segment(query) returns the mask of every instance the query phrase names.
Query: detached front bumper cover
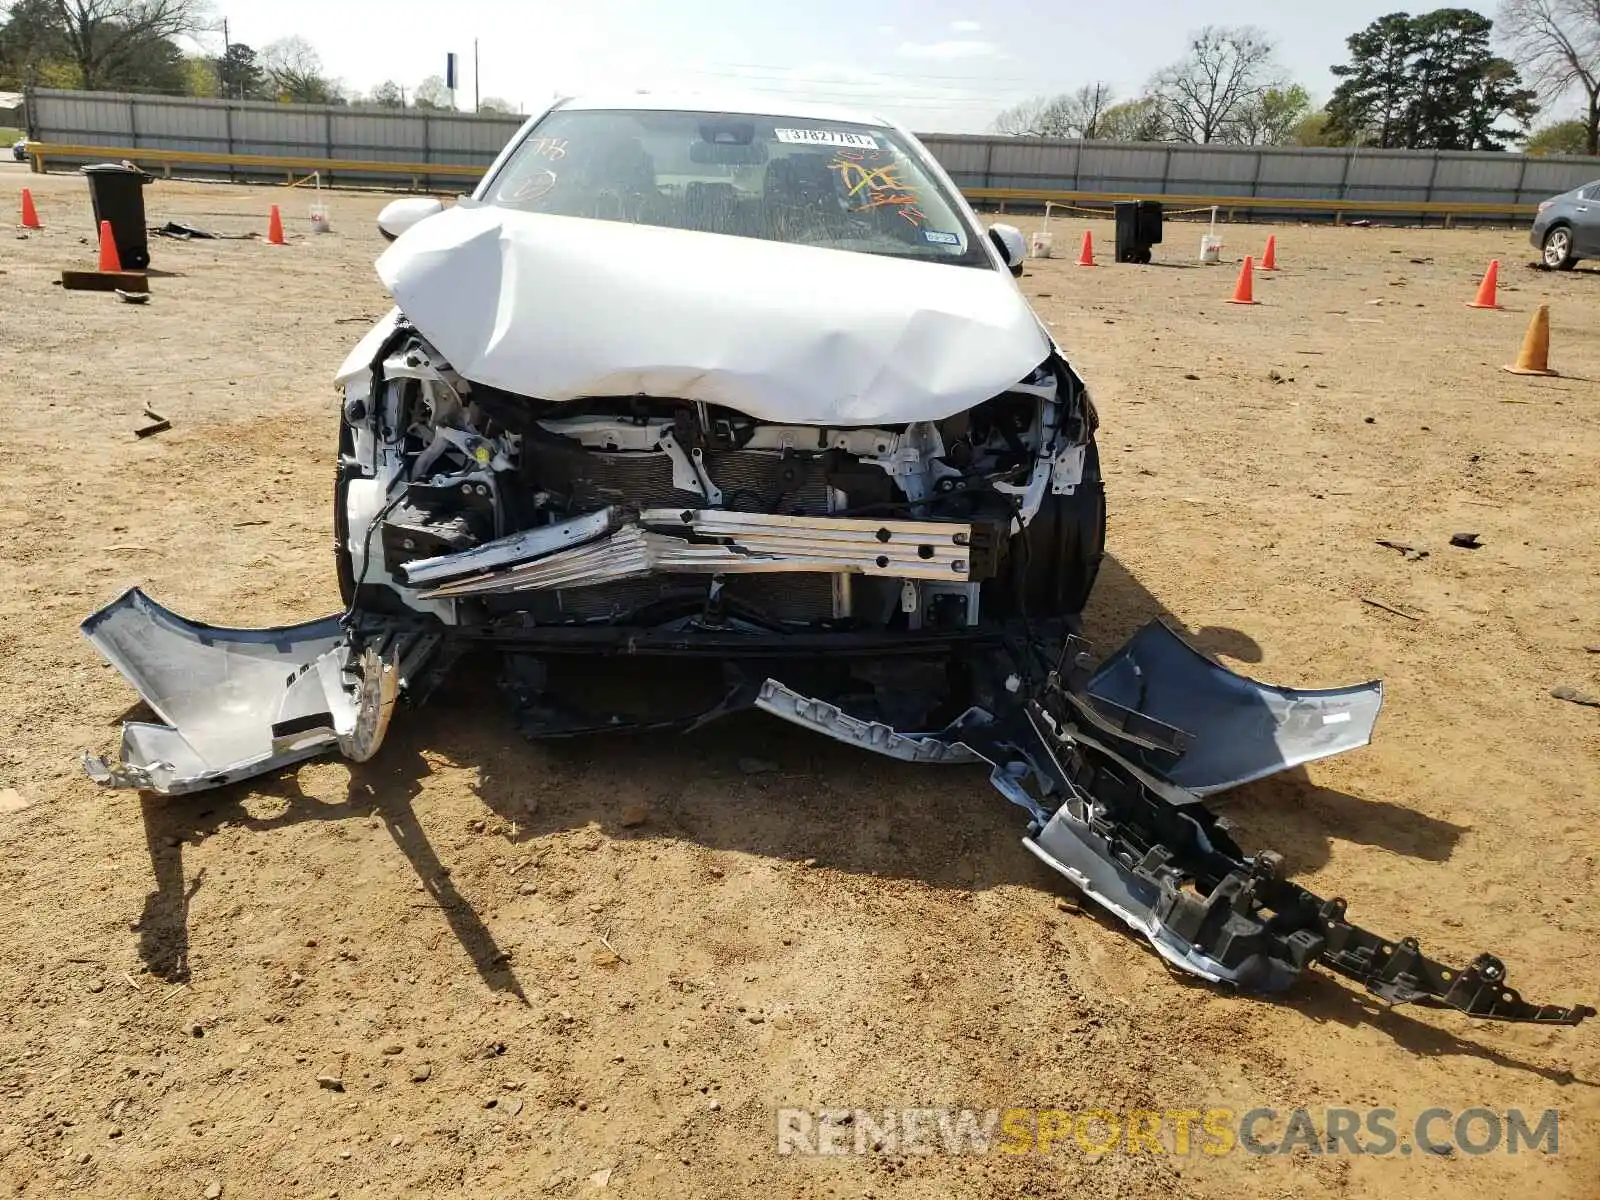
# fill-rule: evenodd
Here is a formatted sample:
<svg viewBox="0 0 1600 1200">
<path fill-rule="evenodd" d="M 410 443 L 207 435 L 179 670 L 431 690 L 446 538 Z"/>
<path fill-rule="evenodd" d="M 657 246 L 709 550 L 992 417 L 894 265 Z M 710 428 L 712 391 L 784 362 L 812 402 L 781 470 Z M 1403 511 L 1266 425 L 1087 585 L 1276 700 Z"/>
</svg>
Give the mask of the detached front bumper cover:
<svg viewBox="0 0 1600 1200">
<path fill-rule="evenodd" d="M 1355 980 L 1388 1004 L 1420 1003 L 1496 1020 L 1576 1025 L 1596 1009 L 1530 1004 L 1509 987 L 1505 964 L 1486 953 L 1459 970 L 1426 958 L 1414 938 L 1388 939 L 1346 922 L 1343 898 L 1324 899 L 1283 878 L 1283 860 L 1270 850 L 1245 855 L 1203 796 L 1368 743 L 1383 697 L 1378 683 L 1318 692 L 1276 688 L 1240 676 L 1203 656 L 1165 626 L 1154 622 L 1091 673 L 1086 645 L 1072 637 L 1053 655 L 1041 644 L 973 647 L 988 675 L 1005 680 L 991 711 L 974 707 L 942 731 L 906 732 L 849 714 L 825 698 L 808 696 L 775 678 L 736 688 L 694 724 L 751 706 L 849 745 L 920 764 L 987 762 L 995 788 L 1029 814 L 1026 848 L 1145 939 L 1175 968 L 1252 992 L 1281 992 L 1315 963 Z M 85 755 L 88 774 L 104 785 L 181 795 L 277 770 L 333 749 L 360 762 L 377 752 L 399 695 L 416 679 L 437 675 L 470 635 L 367 614 L 262 630 L 217 628 L 178 618 L 135 588 L 83 622 L 83 631 L 165 723 L 127 723 L 117 762 Z M 783 656 L 765 643 L 741 652 L 767 664 Z M 578 542 L 603 535 L 610 519 L 575 533 Z M 507 563 L 462 563 L 491 576 Z M 571 730 L 550 724 L 530 731 L 550 736 Z M 673 636 L 687 653 L 693 641 L 681 630 Z"/>
<path fill-rule="evenodd" d="M 176 616 L 135 587 L 85 621 L 81 631 L 133 686 L 163 723 L 126 722 L 117 761 L 84 755 L 87 774 L 102 784 L 180 795 L 267 773 L 336 749 L 349 759 L 365 762 L 380 747 L 397 698 L 401 641 L 372 642 L 356 652 L 337 617 L 277 628 L 241 629 L 204 625 Z"/>
</svg>

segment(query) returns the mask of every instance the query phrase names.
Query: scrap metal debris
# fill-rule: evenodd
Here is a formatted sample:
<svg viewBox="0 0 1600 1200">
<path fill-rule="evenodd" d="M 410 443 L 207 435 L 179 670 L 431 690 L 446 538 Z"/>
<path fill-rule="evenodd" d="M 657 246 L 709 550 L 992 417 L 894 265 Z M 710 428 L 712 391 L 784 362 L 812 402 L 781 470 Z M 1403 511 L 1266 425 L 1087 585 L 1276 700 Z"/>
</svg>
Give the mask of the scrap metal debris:
<svg viewBox="0 0 1600 1200">
<path fill-rule="evenodd" d="M 169 220 L 165 225 L 149 227 L 147 231 L 150 235 L 166 237 L 179 240 L 202 239 L 211 239 L 217 236 L 211 232 L 192 226 Z"/>
<path fill-rule="evenodd" d="M 170 421 L 146 405 L 143 411 L 149 423 L 134 429 L 135 438 L 143 439 L 170 430 L 172 426 Z"/>
<path fill-rule="evenodd" d="M 241 233 L 220 233 L 169 220 L 164 226 L 149 226 L 148 234 L 179 240 L 251 240 L 259 238 L 259 234 L 255 232 Z"/>
<path fill-rule="evenodd" d="M 1430 552 L 1423 548 L 1406 543 L 1387 539 L 1378 539 L 1375 544 L 1401 552 L 1406 561 L 1419 561 L 1428 556 Z"/>
</svg>

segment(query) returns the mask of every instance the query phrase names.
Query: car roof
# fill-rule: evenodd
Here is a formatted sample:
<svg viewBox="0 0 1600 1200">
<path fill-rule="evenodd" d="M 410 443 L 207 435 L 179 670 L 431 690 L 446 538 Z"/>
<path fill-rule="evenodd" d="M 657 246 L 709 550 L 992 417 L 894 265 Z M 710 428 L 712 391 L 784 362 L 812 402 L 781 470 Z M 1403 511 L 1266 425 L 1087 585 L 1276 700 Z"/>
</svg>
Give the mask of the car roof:
<svg viewBox="0 0 1600 1200">
<path fill-rule="evenodd" d="M 738 113 L 800 120 L 827 121 L 898 128 L 898 123 L 870 111 L 835 105 L 815 104 L 772 95 L 746 92 L 660 92 L 639 91 L 591 94 L 560 99 L 551 107 L 571 110 L 627 110 Z"/>
</svg>

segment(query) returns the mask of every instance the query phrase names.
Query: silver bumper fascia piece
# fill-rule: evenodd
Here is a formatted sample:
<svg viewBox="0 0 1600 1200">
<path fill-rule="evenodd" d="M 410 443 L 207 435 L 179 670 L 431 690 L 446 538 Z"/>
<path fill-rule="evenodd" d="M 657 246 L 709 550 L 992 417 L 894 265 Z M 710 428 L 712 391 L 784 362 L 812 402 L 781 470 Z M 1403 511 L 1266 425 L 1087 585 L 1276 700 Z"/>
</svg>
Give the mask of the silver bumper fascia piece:
<svg viewBox="0 0 1600 1200">
<path fill-rule="evenodd" d="M 947 522 L 883 521 L 738 513 L 719 510 L 649 509 L 627 520 L 614 508 L 498 541 L 471 550 L 409 564 L 403 570 L 410 586 L 428 586 L 420 595 L 428 599 L 592 586 L 643 577 L 656 572 L 699 574 L 816 573 L 876 575 L 918 580 L 963 583 L 972 580 L 973 526 Z"/>
<path fill-rule="evenodd" d="M 292 765 L 334 748 L 356 762 L 370 758 L 382 743 L 398 692 L 397 660 L 371 649 L 354 656 L 337 616 L 278 628 L 244 629 L 211 626 L 183 619 L 134 588 L 85 620 L 80 629 L 103 656 L 123 674 L 162 723 L 126 722 L 117 761 L 85 754 L 87 774 L 104 786 L 140 788 L 175 795 L 202 790 Z"/>
</svg>

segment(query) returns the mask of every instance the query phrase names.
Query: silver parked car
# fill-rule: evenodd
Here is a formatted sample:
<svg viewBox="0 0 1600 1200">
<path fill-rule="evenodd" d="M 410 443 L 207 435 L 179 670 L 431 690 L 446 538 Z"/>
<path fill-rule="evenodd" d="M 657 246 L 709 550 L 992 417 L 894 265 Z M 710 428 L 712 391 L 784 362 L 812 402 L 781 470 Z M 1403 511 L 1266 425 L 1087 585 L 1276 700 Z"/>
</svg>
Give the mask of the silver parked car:
<svg viewBox="0 0 1600 1200">
<path fill-rule="evenodd" d="M 1600 181 L 1595 181 L 1541 203 L 1531 231 L 1531 242 L 1540 249 L 1543 263 L 1549 269 L 1571 269 L 1580 259 L 1600 257 Z"/>
</svg>

